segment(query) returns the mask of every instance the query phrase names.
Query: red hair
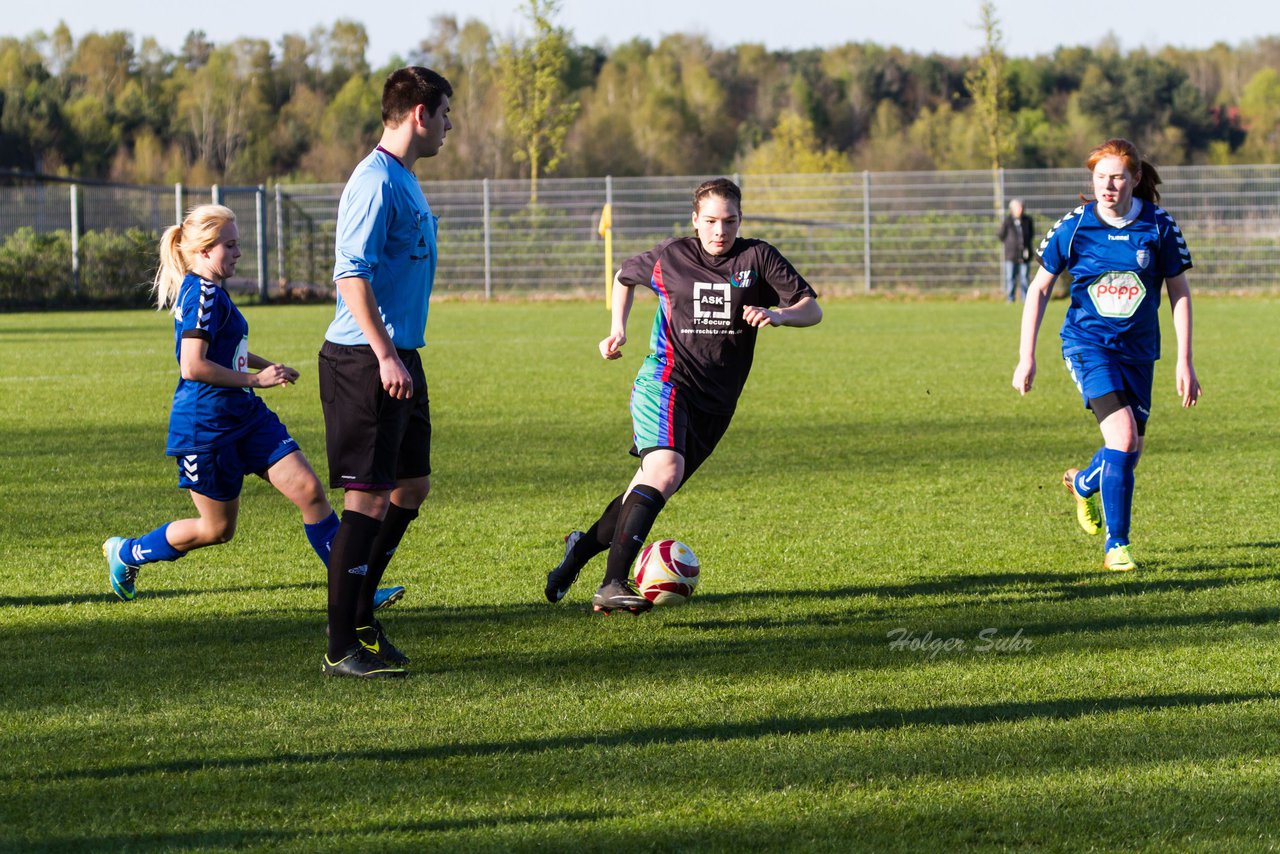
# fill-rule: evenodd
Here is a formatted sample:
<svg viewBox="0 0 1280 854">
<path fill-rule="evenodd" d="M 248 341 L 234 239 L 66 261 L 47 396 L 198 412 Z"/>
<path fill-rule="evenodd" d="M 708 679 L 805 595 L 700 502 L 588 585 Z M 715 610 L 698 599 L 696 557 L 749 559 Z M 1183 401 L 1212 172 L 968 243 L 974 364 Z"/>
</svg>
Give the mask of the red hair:
<svg viewBox="0 0 1280 854">
<path fill-rule="evenodd" d="M 1158 205 L 1160 195 L 1156 188 L 1161 180 L 1154 166 L 1142 159 L 1135 145 L 1124 138 L 1112 138 L 1097 146 L 1090 152 L 1085 162 L 1086 168 L 1092 173 L 1099 161 L 1105 157 L 1114 156 L 1123 160 L 1128 171 L 1138 179 L 1133 196 Z M 1082 196 L 1082 200 L 1088 201 Z"/>
</svg>

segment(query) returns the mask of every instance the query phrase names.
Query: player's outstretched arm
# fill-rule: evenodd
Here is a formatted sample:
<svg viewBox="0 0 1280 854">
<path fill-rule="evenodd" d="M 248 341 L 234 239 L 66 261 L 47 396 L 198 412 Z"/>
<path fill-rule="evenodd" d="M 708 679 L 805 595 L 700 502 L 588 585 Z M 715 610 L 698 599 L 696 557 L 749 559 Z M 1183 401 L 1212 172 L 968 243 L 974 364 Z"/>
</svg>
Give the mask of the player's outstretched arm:
<svg viewBox="0 0 1280 854">
<path fill-rule="evenodd" d="M 1195 406 L 1202 392 L 1193 364 L 1192 351 L 1192 313 L 1190 287 L 1186 275 L 1183 273 L 1170 278 L 1166 282 L 1177 342 L 1176 390 L 1181 399 L 1183 408 Z"/>
<path fill-rule="evenodd" d="M 269 365 L 256 373 L 250 373 L 225 367 L 207 359 L 208 340 L 196 337 L 182 338 L 179 356 L 180 369 L 183 379 L 202 382 L 212 386 L 234 388 L 267 388 L 291 382 L 290 373 L 296 378 L 296 371 L 281 365 Z"/>
<path fill-rule="evenodd" d="M 1050 273 L 1041 267 L 1029 286 L 1022 316 L 1019 351 L 1019 361 L 1015 369 L 1012 382 L 1012 387 L 1024 396 L 1033 388 L 1036 371 L 1035 349 L 1039 330 L 1057 276 Z"/>
<path fill-rule="evenodd" d="M 273 368 L 283 380 L 278 383 L 269 383 L 272 385 L 291 384 L 296 382 L 300 373 L 295 369 L 281 363 L 277 363 L 251 352 L 247 356 L 247 366 L 252 370 L 261 372 Z"/>
<path fill-rule="evenodd" d="M 816 325 L 822 320 L 823 314 L 821 307 L 813 297 L 806 296 L 791 306 L 784 308 L 776 308 L 771 310 L 756 306 L 744 306 L 743 315 L 745 321 L 754 327 L 773 326 L 810 327 Z"/>
<path fill-rule="evenodd" d="M 602 357 L 609 361 L 622 357 L 621 348 L 626 342 L 626 326 L 634 300 L 634 287 L 620 281 L 620 271 L 615 276 L 612 292 L 611 315 L 611 330 L 609 335 L 598 344 Z"/>
</svg>

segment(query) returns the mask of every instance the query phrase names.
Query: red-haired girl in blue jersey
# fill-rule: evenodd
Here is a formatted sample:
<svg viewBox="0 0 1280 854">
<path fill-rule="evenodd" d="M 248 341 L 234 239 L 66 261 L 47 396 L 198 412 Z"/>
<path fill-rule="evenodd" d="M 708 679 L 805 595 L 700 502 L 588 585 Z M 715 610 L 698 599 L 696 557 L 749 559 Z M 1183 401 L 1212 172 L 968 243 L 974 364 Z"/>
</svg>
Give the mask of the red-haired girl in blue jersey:
<svg viewBox="0 0 1280 854">
<path fill-rule="evenodd" d="M 1103 445 L 1083 469 L 1068 468 L 1062 479 L 1075 501 L 1079 525 L 1091 535 L 1106 527 L 1104 567 L 1115 572 L 1136 569 L 1129 538 L 1135 467 L 1142 450 L 1151 404 L 1154 364 L 1160 354 L 1159 306 L 1161 286 L 1167 288 L 1177 341 L 1176 390 L 1184 407 L 1194 406 L 1202 393 L 1192 361 L 1192 307 L 1186 272 L 1193 265 L 1183 235 L 1172 217 L 1159 206 L 1159 175 L 1127 139 L 1110 139 L 1094 149 L 1086 161 L 1095 198 L 1070 212 L 1052 226 L 1039 248 L 1041 267 L 1030 287 L 1022 318 L 1019 362 L 1013 375 L 1012 386 L 1023 395 L 1031 390 L 1036 372 L 1035 347 L 1041 321 L 1057 276 L 1068 270 L 1072 276 L 1071 299 L 1061 333 L 1063 358 L 1087 408 L 1092 410 L 1102 433 Z"/>
</svg>

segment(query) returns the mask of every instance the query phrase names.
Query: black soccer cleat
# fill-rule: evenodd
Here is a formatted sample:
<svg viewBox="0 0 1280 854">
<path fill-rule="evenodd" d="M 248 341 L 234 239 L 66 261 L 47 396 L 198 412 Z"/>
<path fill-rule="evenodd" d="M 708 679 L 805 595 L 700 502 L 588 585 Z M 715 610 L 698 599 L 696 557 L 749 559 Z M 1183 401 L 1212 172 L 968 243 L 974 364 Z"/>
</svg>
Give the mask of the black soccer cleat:
<svg viewBox="0 0 1280 854">
<path fill-rule="evenodd" d="M 565 549 L 564 556 L 560 564 L 547 575 L 547 581 L 545 589 L 545 596 L 550 603 L 557 603 L 565 596 L 579 574 L 582 566 L 575 566 L 573 560 L 574 547 L 580 539 L 584 536 L 583 532 L 575 530 L 565 537 Z"/>
<path fill-rule="evenodd" d="M 593 610 L 598 613 L 602 612 L 608 614 L 615 610 L 625 610 L 637 615 L 649 611 L 653 606 L 652 602 L 641 595 L 625 581 L 616 580 L 600 586 L 592 600 Z"/>
<path fill-rule="evenodd" d="M 358 642 L 347 649 L 344 657 L 335 662 L 331 661 L 326 653 L 323 659 L 322 672 L 329 677 L 383 678 L 403 678 L 409 674 L 404 668 L 386 663 L 371 653 Z"/>
<path fill-rule="evenodd" d="M 367 651 L 388 665 L 403 666 L 409 664 L 410 658 L 402 652 L 390 642 L 380 622 L 375 619 L 371 625 L 357 628 L 356 633 L 360 645 Z"/>
</svg>

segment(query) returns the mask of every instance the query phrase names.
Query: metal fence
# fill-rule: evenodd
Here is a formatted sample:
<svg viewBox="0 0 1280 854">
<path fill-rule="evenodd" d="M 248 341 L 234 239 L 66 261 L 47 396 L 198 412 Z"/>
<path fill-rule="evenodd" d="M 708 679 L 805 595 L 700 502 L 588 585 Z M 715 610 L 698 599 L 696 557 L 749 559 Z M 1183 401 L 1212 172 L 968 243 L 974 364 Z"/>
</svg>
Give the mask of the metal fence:
<svg viewBox="0 0 1280 854">
<path fill-rule="evenodd" d="M 1021 198 L 1041 232 L 1077 204 L 1088 187 L 1083 169 L 1067 169 L 760 176 L 735 176 L 744 188 L 744 235 L 774 242 L 823 293 L 895 291 L 998 293 L 1002 273 L 1000 247 L 995 235 L 1008 198 Z M 605 279 L 604 242 L 596 231 L 603 206 L 612 205 L 614 264 L 666 237 L 688 234 L 691 191 L 702 176 L 648 178 L 542 179 L 533 205 L 528 180 L 424 181 L 423 189 L 440 221 L 441 258 L 436 286 L 441 292 L 484 295 L 600 292 Z M 342 185 L 285 185 L 239 188 L 80 186 L 36 182 L 0 188 L 0 243 L 22 226 L 40 232 L 71 229 L 77 219 L 79 232 L 135 228 L 156 234 L 188 204 L 218 195 L 239 214 L 244 253 L 239 270 L 265 298 L 299 286 L 326 291 L 331 287 L 334 225 Z M 1165 167 L 1162 204 L 1180 223 L 1194 258 L 1193 287 L 1198 290 L 1274 289 L 1280 257 L 1280 165 Z"/>
</svg>

